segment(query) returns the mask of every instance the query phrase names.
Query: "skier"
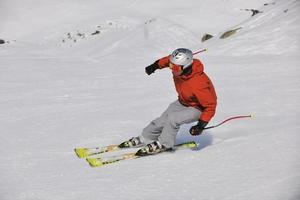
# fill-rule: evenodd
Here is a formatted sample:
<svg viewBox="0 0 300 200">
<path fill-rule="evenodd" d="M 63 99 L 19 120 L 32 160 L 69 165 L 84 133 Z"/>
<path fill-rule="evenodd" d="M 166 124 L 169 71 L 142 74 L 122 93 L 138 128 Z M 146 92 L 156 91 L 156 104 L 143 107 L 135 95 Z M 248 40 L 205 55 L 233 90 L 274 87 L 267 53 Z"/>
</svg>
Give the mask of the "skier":
<svg viewBox="0 0 300 200">
<path fill-rule="evenodd" d="M 172 54 L 158 60 L 145 68 L 145 72 L 149 75 L 153 73 L 158 69 L 161 69 L 169 67 L 172 71 L 176 90 L 178 94 L 178 99 L 169 105 L 167 109 L 163 112 L 161 116 L 153 120 L 149 125 L 145 127 L 140 135 L 122 143 L 119 147 L 139 147 L 146 145 L 135 154 L 139 155 L 146 155 L 153 154 L 172 149 L 175 143 L 176 136 L 181 125 L 185 123 L 190 123 L 198 121 L 196 125 L 192 126 L 189 131 L 191 135 L 195 136 L 200 135 L 215 113 L 217 104 L 217 96 L 213 85 L 210 79 L 204 72 L 204 67 L 200 60 L 196 59 L 193 59 L 193 54 L 191 50 L 184 48 L 179 48 L 172 52 Z"/>
</svg>

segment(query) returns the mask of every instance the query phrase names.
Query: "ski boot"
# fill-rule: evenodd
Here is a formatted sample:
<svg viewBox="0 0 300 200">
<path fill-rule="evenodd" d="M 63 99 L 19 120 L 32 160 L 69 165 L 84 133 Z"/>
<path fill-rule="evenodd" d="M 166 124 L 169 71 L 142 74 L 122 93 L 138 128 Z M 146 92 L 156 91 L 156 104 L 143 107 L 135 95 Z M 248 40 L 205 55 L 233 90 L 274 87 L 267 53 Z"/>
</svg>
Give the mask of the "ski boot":
<svg viewBox="0 0 300 200">
<path fill-rule="evenodd" d="M 155 141 L 151 143 L 146 145 L 147 146 L 143 147 L 137 151 L 135 155 L 140 156 L 144 156 L 156 154 L 161 152 L 169 150 L 164 146 L 162 145 L 157 141 Z"/>
<path fill-rule="evenodd" d="M 140 147 L 144 145 L 145 144 L 141 141 L 140 137 L 134 137 L 130 139 L 129 140 L 122 143 L 117 146 L 120 148 L 127 148 L 136 147 Z"/>
</svg>

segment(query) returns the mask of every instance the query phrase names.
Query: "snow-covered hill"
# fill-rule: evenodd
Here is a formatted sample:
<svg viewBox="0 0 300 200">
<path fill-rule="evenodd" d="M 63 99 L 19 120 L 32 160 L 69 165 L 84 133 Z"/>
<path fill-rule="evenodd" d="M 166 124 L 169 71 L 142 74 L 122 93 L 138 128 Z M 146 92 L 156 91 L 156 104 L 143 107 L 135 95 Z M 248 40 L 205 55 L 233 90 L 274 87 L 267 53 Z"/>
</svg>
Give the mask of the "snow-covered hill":
<svg viewBox="0 0 300 200">
<path fill-rule="evenodd" d="M 221 0 L 184 1 L 180 0 L 155 2 L 142 0 L 114 1 L 47 0 L 43 1 L 27 0 L 12 0 L 0 2 L 0 13 L 1 23 L 0 38 L 7 42 L 0 45 L 0 125 L 1 129 L 0 152 L 0 200 L 28 200 L 131 199 L 196 199 L 232 200 L 249 199 L 279 200 L 283 199 L 300 200 L 299 116 L 300 112 L 299 68 L 300 62 L 299 56 L 300 2 L 296 0 L 263 1 Z M 101 168 L 91 168 L 83 161 L 74 156 L 73 148 L 80 146 L 94 146 L 118 143 L 138 134 L 148 122 L 159 115 L 176 97 L 170 72 L 167 68 L 147 77 L 143 68 L 178 47 L 187 47 L 195 51 L 208 47 L 208 52 L 195 55 L 205 64 L 205 70 L 214 82 L 218 95 L 218 111 L 210 124 L 215 124 L 231 116 L 247 114 L 253 114 L 254 118 L 233 121 L 211 130 L 198 137 L 189 136 L 187 131 L 190 125 L 182 126 L 176 142 L 195 140 L 201 145 L 197 151 L 180 151 L 173 154 L 163 154 L 138 160 L 126 161 Z M 225 32 L 236 29 L 236 33 L 226 39 L 219 39 Z M 200 41 L 205 32 L 215 36 L 205 42 Z M 260 11 L 252 17 L 251 9 Z"/>
</svg>

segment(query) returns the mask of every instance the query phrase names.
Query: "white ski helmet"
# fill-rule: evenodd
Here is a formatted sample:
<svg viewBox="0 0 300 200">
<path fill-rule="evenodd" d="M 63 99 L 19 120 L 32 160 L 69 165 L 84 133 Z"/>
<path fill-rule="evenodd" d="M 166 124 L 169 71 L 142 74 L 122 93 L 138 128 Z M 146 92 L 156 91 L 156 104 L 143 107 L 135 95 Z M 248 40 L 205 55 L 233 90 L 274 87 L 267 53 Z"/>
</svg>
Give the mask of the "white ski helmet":
<svg viewBox="0 0 300 200">
<path fill-rule="evenodd" d="M 171 53 L 170 62 L 176 65 L 183 66 L 183 69 L 185 69 L 190 66 L 192 65 L 193 61 L 193 54 L 191 50 L 184 48 L 179 48 L 175 50 Z"/>
</svg>

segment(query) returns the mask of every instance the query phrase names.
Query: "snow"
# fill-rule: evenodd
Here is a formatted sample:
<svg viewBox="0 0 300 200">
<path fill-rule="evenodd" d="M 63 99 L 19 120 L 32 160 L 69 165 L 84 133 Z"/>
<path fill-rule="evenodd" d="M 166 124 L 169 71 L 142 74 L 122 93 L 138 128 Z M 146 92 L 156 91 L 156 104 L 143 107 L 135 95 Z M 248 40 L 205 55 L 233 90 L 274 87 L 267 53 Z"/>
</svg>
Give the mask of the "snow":
<svg viewBox="0 0 300 200">
<path fill-rule="evenodd" d="M 26 0 L 1 1 L 0 8 L 1 25 L 0 38 L 10 43 L 0 45 L 0 125 L 1 129 L 0 152 L 0 200 L 48 200 L 141 199 L 250 200 L 254 199 L 275 200 L 287 199 L 300 200 L 299 116 L 300 112 L 299 68 L 300 62 L 299 56 L 300 4 L 298 0 L 261 1 L 221 0 L 184 1 L 180 0 L 158 2 L 137 0 L 124 1 L 118 0 L 111 1 L 47 0 L 42 1 Z M 195 140 L 201 145 L 196 151 L 188 150 L 117 163 L 103 168 L 92 168 L 73 154 L 74 147 L 90 147 L 117 143 L 136 135 L 154 118 L 158 116 L 177 97 L 170 72 L 167 68 L 147 77 L 143 68 L 159 58 L 168 54 L 177 47 L 187 47 L 195 51 L 206 47 L 209 51 L 197 55 L 205 65 L 205 70 L 214 83 L 218 96 L 217 113 L 209 125 L 216 124 L 231 116 L 252 114 L 254 118 L 236 120 L 207 131 L 202 136 L 192 137 L 187 132 L 190 125 L 182 126 L 176 142 Z M 241 26 L 237 33 L 226 39 L 218 39 L 224 32 Z M 202 44 L 201 38 L 206 32 L 215 36 Z M 251 17 L 251 13 L 243 9 L 257 9 L 263 12 Z M 99 34 L 91 35 L 98 30 Z"/>
</svg>

